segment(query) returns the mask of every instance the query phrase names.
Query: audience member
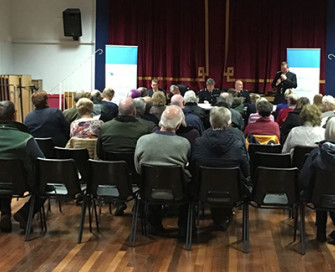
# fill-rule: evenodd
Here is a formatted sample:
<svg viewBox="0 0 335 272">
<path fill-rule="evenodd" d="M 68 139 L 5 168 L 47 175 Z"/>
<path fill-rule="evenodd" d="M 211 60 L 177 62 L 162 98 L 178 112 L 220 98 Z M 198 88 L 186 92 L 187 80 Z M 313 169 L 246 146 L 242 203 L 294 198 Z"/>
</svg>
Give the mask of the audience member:
<svg viewBox="0 0 335 272">
<path fill-rule="evenodd" d="M 51 137 L 53 141 L 56 146 L 64 147 L 69 139 L 70 125 L 66 120 L 63 114 L 59 109 L 53 108 L 49 108 L 48 103 L 48 94 L 44 91 L 38 91 L 33 93 L 31 98 L 35 109 L 27 115 L 24 121 L 28 128 L 30 133 L 36 138 L 46 138 Z"/>
<path fill-rule="evenodd" d="M 128 93 L 127 97 L 131 97 L 133 99 L 141 97 L 141 92 L 139 90 L 133 89 Z"/>
<path fill-rule="evenodd" d="M 280 134 L 279 125 L 275 122 L 270 119 L 271 111 L 272 113 L 273 106 L 271 103 L 266 100 L 262 100 L 257 102 L 257 111 L 261 117 L 254 123 L 249 123 L 245 129 L 244 132 L 245 137 L 249 136 L 250 135 L 273 135 L 277 136 L 278 139 L 280 139 Z"/>
<path fill-rule="evenodd" d="M 237 97 L 243 97 L 244 99 L 244 104 L 247 105 L 251 103 L 250 98 L 249 91 L 244 89 L 243 88 L 243 82 L 241 80 L 237 80 L 236 82 L 235 80 L 235 89 L 237 92 Z"/>
<path fill-rule="evenodd" d="M 256 108 L 256 113 L 251 113 L 249 116 L 248 120 L 248 124 L 255 123 L 260 117 L 261 119 L 261 115 L 258 113 L 257 108 L 257 104 L 262 101 L 267 101 L 267 99 L 263 97 L 262 97 L 258 99 L 255 104 Z M 271 121 L 275 121 L 274 117 L 271 113 L 270 117 Z"/>
<path fill-rule="evenodd" d="M 251 103 L 247 105 L 246 113 L 245 117 L 246 125 L 249 119 L 250 114 L 252 114 L 257 112 L 256 106 L 256 102 L 259 98 L 260 100 L 260 95 L 258 94 L 253 94 L 255 93 L 251 94 L 250 95 L 250 101 Z"/>
<path fill-rule="evenodd" d="M 152 97 L 152 106 L 150 110 L 150 114 L 154 115 L 159 121 L 162 114 L 166 107 L 166 97 L 164 93 L 159 91 L 157 92 L 155 92 Z"/>
<path fill-rule="evenodd" d="M 313 105 L 317 106 L 321 112 L 323 111 L 322 104 L 323 95 L 321 94 L 316 94 L 313 98 Z"/>
<path fill-rule="evenodd" d="M 317 169 L 322 170 L 335 170 L 335 118 L 331 118 L 327 123 L 325 134 L 325 141 L 321 142 L 318 147 L 313 150 L 307 158 L 301 171 L 299 181 L 301 190 L 303 191 L 303 195 L 307 200 L 311 200 L 311 196 L 313 189 L 315 185 L 315 177 Z M 326 242 L 327 240 L 326 234 L 327 218 L 327 211 L 316 211 L 316 221 L 317 233 L 316 237 L 319 242 Z M 332 231 L 328 237 L 328 243 L 335 244 L 335 231 Z M 335 216 L 334 213 L 331 213 L 332 220 Z"/>
<path fill-rule="evenodd" d="M 242 173 L 245 178 L 249 176 L 249 157 L 245 148 L 244 139 L 242 140 L 233 133 L 229 128 L 231 124 L 231 112 L 224 107 L 213 107 L 210 112 L 210 120 L 211 128 L 205 131 L 203 135 L 197 139 L 192 152 L 192 161 L 193 175 L 197 177 L 197 172 L 200 166 L 217 167 L 240 167 Z M 212 208 L 211 210 L 214 223 L 219 226 L 224 230 L 226 230 L 231 222 L 232 214 L 232 209 Z"/>
<path fill-rule="evenodd" d="M 180 107 L 172 105 L 173 106 L 168 106 L 161 116 L 160 125 L 160 130 L 155 132 L 155 133 L 143 136 L 137 142 L 135 153 L 135 165 L 138 173 L 141 174 L 141 168 L 143 164 L 156 165 L 179 165 L 185 168 L 188 163 L 188 159 L 190 155 L 191 149 L 190 142 L 182 137 L 176 135 L 176 132 L 182 123 L 184 116 L 183 112 Z M 153 234 L 158 234 L 164 232 L 164 229 L 162 223 L 162 214 L 161 205 L 150 205 L 148 213 L 149 231 Z M 180 229 L 180 234 L 183 235 L 186 231 L 187 208 L 183 205 L 181 206 L 178 224 Z"/>
<path fill-rule="evenodd" d="M 280 111 L 277 117 L 276 121 L 280 127 L 283 124 L 287 117 L 288 113 L 294 110 L 296 106 L 298 97 L 297 99 L 297 97 L 295 93 L 294 95 L 293 93 L 289 95 L 287 99 L 288 107 L 280 110 Z"/>
<path fill-rule="evenodd" d="M 134 100 L 136 111 L 136 119 L 141 123 L 147 127 L 148 127 L 148 131 L 154 132 L 154 131 L 158 129 L 157 125 L 153 122 L 145 119 L 143 117 L 144 114 L 146 109 L 146 105 L 145 100 L 141 97 L 139 98 L 135 98 Z"/>
<path fill-rule="evenodd" d="M 64 115 L 69 124 L 75 120 L 80 118 L 80 114 L 78 112 L 76 107 L 76 103 L 78 102 L 80 98 L 84 98 L 86 97 L 86 93 L 83 91 L 77 91 L 73 93 L 73 99 L 75 103 L 73 107 L 65 110 L 63 112 Z"/>
<path fill-rule="evenodd" d="M 187 113 L 192 113 L 196 115 L 200 118 L 204 125 L 205 129 L 209 127 L 209 124 L 208 117 L 205 110 L 197 105 L 197 98 L 195 93 L 193 90 L 189 90 L 185 92 L 184 97 L 184 101 L 185 103 L 184 108 L 184 112 Z"/>
<path fill-rule="evenodd" d="M 0 159 L 17 159 L 23 162 L 25 172 L 24 174 L 27 178 L 32 190 L 35 185 L 33 170 L 34 161 L 39 157 L 44 157 L 44 156 L 35 140 L 28 132 L 28 128 L 21 123 L 15 122 L 15 108 L 13 103 L 9 101 L 0 101 Z M 0 209 L 1 215 L 0 230 L 7 233 L 12 231 L 11 214 L 11 198 L 0 197 Z M 20 223 L 20 228 L 25 229 L 26 227 L 30 204 L 30 199 L 20 210 L 14 214 L 14 219 Z M 34 209 L 34 213 L 38 212 L 43 202 L 38 197 L 35 201 Z M 37 99 L 35 95 L 33 99 Z"/>
<path fill-rule="evenodd" d="M 305 105 L 310 104 L 309 99 L 305 97 L 302 97 L 297 100 L 297 104 L 295 109 L 289 113 L 285 121 L 282 125 L 280 129 L 281 136 L 280 141 L 283 146 L 285 142 L 288 135 L 292 128 L 296 127 L 301 125 L 299 115 L 301 111 Z"/>
<path fill-rule="evenodd" d="M 183 111 L 184 112 L 186 125 L 189 127 L 192 127 L 197 129 L 200 135 L 201 135 L 204 130 L 204 127 L 202 122 L 200 118 L 196 115 L 192 113 L 186 113 L 184 110 L 184 98 L 179 94 L 177 94 L 173 96 L 171 100 L 171 105 L 175 105 L 180 107 Z"/>
<path fill-rule="evenodd" d="M 156 116 L 150 113 L 151 109 L 153 105 L 152 98 L 148 96 L 147 97 L 143 97 L 143 98 L 146 103 L 146 108 L 145 112 L 142 117 L 143 119 L 154 122 L 158 127 L 159 120 Z"/>
<path fill-rule="evenodd" d="M 215 88 L 215 83 L 214 79 L 210 78 L 208 78 L 206 82 L 206 88 L 199 91 L 199 103 L 202 103 L 214 105 L 216 104 L 216 99 L 220 96 L 221 90 Z"/>
<path fill-rule="evenodd" d="M 82 98 L 77 102 L 76 107 L 77 108 L 79 115 L 80 113 L 81 118 L 76 120 L 71 123 L 70 130 L 70 137 L 85 138 L 95 138 L 99 137 L 101 126 L 103 125 L 103 121 L 92 118 L 93 110 L 93 103 L 90 99 L 86 98 Z"/>
<path fill-rule="evenodd" d="M 237 111 L 242 117 L 244 114 L 244 98 L 242 97 L 234 97 L 233 100 L 231 107 L 233 109 Z"/>
<path fill-rule="evenodd" d="M 295 127 L 291 130 L 287 138 L 283 147 L 282 152 L 285 153 L 292 152 L 295 147 L 300 145 L 303 146 L 316 146 L 320 141 L 324 140 L 325 130 L 324 128 L 320 127 L 321 121 L 321 112 L 316 106 L 312 105 L 306 105 L 302 110 L 299 115 L 301 122 L 302 126 Z"/>
<path fill-rule="evenodd" d="M 169 104 L 171 101 L 172 96 L 176 94 L 180 94 L 180 91 L 178 86 L 176 85 L 171 85 L 170 87 L 170 91 L 167 95 L 167 100 L 168 100 L 167 104 Z"/>
<path fill-rule="evenodd" d="M 140 91 L 141 95 L 141 97 L 144 97 L 148 96 L 148 89 L 144 87 L 140 87 L 136 90 Z"/>
<path fill-rule="evenodd" d="M 333 117 L 335 116 L 335 99 L 334 97 L 330 95 L 327 95 L 322 98 L 322 109 L 323 109 L 321 126 L 324 126 L 326 123 L 328 119 L 328 118 Z"/>
<path fill-rule="evenodd" d="M 159 86 L 159 82 L 157 78 L 153 78 L 151 81 L 151 89 L 148 90 L 148 96 L 151 97 L 152 97 L 154 93 L 158 92 L 162 92 L 164 95 L 165 97 L 166 95 L 166 93 L 164 89 L 160 89 Z"/>
<path fill-rule="evenodd" d="M 93 108 L 93 116 L 96 116 L 100 118 L 101 112 L 103 107 L 102 100 L 101 92 L 98 90 L 92 90 L 90 94 L 90 98 L 94 105 Z"/>
<path fill-rule="evenodd" d="M 274 114 L 275 119 L 276 119 L 281 109 L 283 109 L 288 108 L 288 104 L 287 101 L 290 94 L 294 94 L 295 93 L 294 90 L 290 89 L 287 89 L 284 94 L 284 101 L 281 103 L 277 104 L 275 113 Z"/>
<path fill-rule="evenodd" d="M 102 98 L 101 105 L 102 103 L 101 109 L 101 113 L 100 120 L 102 120 L 104 122 L 110 121 L 111 120 L 116 117 L 117 117 L 118 113 L 118 105 L 111 101 L 114 98 L 115 92 L 112 88 L 105 88 L 102 94 L 103 100 Z"/>
</svg>

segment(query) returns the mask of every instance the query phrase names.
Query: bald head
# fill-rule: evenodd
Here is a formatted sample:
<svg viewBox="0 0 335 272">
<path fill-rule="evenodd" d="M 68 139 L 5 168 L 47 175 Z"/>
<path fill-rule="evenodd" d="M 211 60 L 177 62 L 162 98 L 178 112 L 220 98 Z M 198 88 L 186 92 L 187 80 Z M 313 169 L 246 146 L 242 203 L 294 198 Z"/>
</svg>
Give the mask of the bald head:
<svg viewBox="0 0 335 272">
<path fill-rule="evenodd" d="M 172 96 L 171 101 L 171 105 L 175 105 L 181 107 L 179 108 L 184 108 L 184 99 L 180 94 L 176 94 Z"/>
<path fill-rule="evenodd" d="M 162 114 L 161 119 L 159 125 L 160 126 L 162 131 L 166 131 L 175 132 L 179 127 L 182 123 L 185 123 L 185 117 L 181 107 L 180 107 L 176 105 L 171 105 L 166 108 Z"/>
<path fill-rule="evenodd" d="M 239 93 L 242 89 L 243 91 L 243 82 L 241 80 L 237 80 L 235 83 L 235 88 Z"/>
<path fill-rule="evenodd" d="M 128 97 L 126 98 L 120 102 L 119 107 L 119 116 L 136 116 L 136 111 L 135 104 L 132 98 L 130 97 Z"/>
</svg>

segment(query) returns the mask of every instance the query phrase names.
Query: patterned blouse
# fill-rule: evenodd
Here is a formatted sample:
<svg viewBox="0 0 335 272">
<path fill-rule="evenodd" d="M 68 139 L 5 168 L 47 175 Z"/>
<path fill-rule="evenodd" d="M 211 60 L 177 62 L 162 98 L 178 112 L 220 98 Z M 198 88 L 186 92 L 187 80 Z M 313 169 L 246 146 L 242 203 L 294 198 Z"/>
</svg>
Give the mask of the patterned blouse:
<svg viewBox="0 0 335 272">
<path fill-rule="evenodd" d="M 102 126 L 104 122 L 100 120 L 98 120 L 91 118 L 81 118 L 77 120 L 76 120 L 71 123 L 70 133 L 70 137 L 87 138 L 95 138 L 99 137 L 100 133 L 101 126 Z"/>
</svg>

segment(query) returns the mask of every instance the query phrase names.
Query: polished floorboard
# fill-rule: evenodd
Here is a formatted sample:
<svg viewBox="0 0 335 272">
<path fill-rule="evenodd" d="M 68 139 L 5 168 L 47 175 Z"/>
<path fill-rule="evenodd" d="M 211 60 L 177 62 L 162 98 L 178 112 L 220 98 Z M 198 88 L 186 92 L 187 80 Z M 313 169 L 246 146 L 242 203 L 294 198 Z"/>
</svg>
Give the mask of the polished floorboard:
<svg viewBox="0 0 335 272">
<path fill-rule="evenodd" d="M 136 248 L 127 247 L 131 223 L 131 208 L 127 209 L 124 216 L 116 217 L 109 214 L 108 206 L 103 207 L 100 219 L 101 231 L 97 233 L 94 224 L 93 233 L 89 233 L 87 217 L 82 243 L 77 245 L 77 239 L 80 216 L 80 207 L 71 203 L 62 203 L 63 213 L 59 213 L 58 206 L 52 201 L 52 212 L 47 215 L 48 232 L 42 236 L 40 232 L 38 217 L 34 221 L 34 230 L 31 236 L 32 240 L 24 243 L 24 235 L 19 229 L 18 224 L 13 221 L 13 232 L 9 234 L 0 233 L 0 271 L 58 271 L 154 271 L 268 271 L 335 271 L 335 246 L 318 243 L 315 239 L 314 211 L 306 211 L 307 250 L 305 256 L 300 255 L 300 246 L 299 239 L 293 244 L 293 220 L 288 218 L 288 213 L 281 210 L 261 210 L 250 207 L 250 252 L 246 254 L 242 252 L 241 233 L 241 226 L 242 212 L 237 210 L 232 224 L 226 232 L 218 231 L 212 225 L 206 210 L 205 219 L 201 220 L 198 235 L 193 244 L 192 251 L 185 250 L 183 242 L 178 241 L 176 218 L 166 218 L 162 224 L 172 231 L 163 237 L 143 237 L 138 231 Z M 12 200 L 13 213 L 22 205 L 22 201 Z M 330 222 L 328 226 L 329 233 L 334 227 Z"/>
</svg>

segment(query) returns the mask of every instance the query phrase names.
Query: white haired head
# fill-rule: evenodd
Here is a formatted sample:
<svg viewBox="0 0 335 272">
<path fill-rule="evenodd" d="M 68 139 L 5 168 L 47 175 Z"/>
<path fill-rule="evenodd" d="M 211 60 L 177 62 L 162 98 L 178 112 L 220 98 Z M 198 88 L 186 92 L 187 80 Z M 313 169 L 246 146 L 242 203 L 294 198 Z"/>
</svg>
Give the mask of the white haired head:
<svg viewBox="0 0 335 272">
<path fill-rule="evenodd" d="M 185 122 L 185 118 L 184 114 L 182 110 L 179 106 L 173 105 L 167 107 L 166 108 L 162 114 L 159 124 L 160 127 L 166 129 L 166 130 L 175 131 L 178 129 L 181 124 L 186 125 Z"/>
</svg>

